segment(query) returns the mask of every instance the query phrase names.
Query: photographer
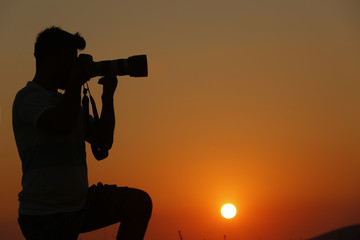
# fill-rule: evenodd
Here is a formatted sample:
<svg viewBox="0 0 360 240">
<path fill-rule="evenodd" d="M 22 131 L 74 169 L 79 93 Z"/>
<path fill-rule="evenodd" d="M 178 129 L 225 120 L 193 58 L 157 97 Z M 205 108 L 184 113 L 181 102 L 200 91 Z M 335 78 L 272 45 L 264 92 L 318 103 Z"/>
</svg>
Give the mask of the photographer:
<svg viewBox="0 0 360 240">
<path fill-rule="evenodd" d="M 102 109 L 99 121 L 86 119 L 87 115 L 81 105 L 81 86 L 90 79 L 90 71 L 93 64 L 91 55 L 82 55 L 78 56 L 77 51 L 85 48 L 85 41 L 78 33 L 71 34 L 57 27 L 51 27 L 41 32 L 38 36 L 35 44 L 36 72 L 34 79 L 28 82 L 26 86 L 17 93 L 13 106 L 13 128 L 16 142 L 22 164 L 22 190 L 19 194 L 19 216 L 18 221 L 23 234 L 27 240 L 74 240 L 78 238 L 79 233 L 87 232 L 120 222 L 117 238 L 124 240 L 129 239 L 138 240 L 143 239 L 152 210 L 152 204 L 149 195 L 141 190 L 113 185 L 105 185 L 101 183 L 88 187 L 85 141 L 94 144 L 107 151 L 112 147 L 115 123 L 113 99 L 114 92 L 117 86 L 117 79 L 115 75 L 105 76 L 98 81 L 103 85 L 102 104 Z M 63 94 L 58 93 L 58 89 L 64 90 Z"/>
</svg>

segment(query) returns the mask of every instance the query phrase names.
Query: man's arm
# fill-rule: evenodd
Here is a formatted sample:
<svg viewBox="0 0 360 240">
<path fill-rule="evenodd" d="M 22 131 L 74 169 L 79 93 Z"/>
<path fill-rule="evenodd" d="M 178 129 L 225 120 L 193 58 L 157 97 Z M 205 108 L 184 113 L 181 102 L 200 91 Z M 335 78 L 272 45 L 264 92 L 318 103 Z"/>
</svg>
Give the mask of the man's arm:
<svg viewBox="0 0 360 240">
<path fill-rule="evenodd" d="M 102 109 L 100 119 L 98 123 L 93 123 L 87 130 L 86 136 L 86 140 L 90 143 L 94 143 L 107 149 L 111 149 L 113 143 L 113 139 L 115 124 L 115 119 L 114 106 L 113 99 L 115 90 L 117 86 L 117 80 L 116 76 L 107 76 L 109 77 L 104 77 L 99 80 L 99 84 L 103 84 L 102 105 Z"/>
<path fill-rule="evenodd" d="M 87 61 L 92 62 L 92 57 L 88 54 L 85 59 L 80 60 L 74 65 L 73 70 L 67 84 L 63 99 L 58 106 L 49 109 L 43 112 L 40 116 L 37 122 L 37 127 L 46 131 L 52 133 L 60 135 L 66 135 L 70 133 L 74 127 L 76 123 L 80 111 L 81 93 L 81 88 L 82 84 L 89 80 L 85 73 L 84 69 L 79 65 L 84 64 L 79 61 Z"/>
<path fill-rule="evenodd" d="M 39 118 L 37 122 L 37 127 L 46 131 L 52 133 L 60 135 L 66 135 L 71 132 L 76 123 L 78 116 L 80 108 L 81 90 L 81 86 L 77 87 L 70 88 L 65 91 L 64 97 L 61 103 L 56 107 L 51 108 L 42 113 Z"/>
</svg>

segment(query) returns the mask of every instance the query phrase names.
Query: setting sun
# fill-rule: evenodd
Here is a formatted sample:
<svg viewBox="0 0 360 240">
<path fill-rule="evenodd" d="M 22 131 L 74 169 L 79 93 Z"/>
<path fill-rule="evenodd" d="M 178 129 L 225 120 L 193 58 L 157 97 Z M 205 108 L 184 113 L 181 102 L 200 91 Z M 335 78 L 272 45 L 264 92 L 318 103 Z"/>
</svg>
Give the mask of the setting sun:
<svg viewBox="0 0 360 240">
<path fill-rule="evenodd" d="M 221 213 L 224 218 L 229 219 L 233 218 L 236 214 L 237 211 L 235 206 L 232 204 L 226 204 L 224 205 L 223 205 L 221 209 Z"/>
</svg>

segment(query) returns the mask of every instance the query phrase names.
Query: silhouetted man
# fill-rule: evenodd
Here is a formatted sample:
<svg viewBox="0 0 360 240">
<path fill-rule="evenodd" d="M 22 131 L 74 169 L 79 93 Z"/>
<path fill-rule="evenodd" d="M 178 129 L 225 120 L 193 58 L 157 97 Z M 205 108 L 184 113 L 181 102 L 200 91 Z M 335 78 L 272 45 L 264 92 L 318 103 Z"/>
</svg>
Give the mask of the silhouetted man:
<svg viewBox="0 0 360 240">
<path fill-rule="evenodd" d="M 78 33 L 71 34 L 56 27 L 52 27 L 45 30 L 38 35 L 35 45 L 36 71 L 35 77 L 16 95 L 13 106 L 13 129 L 22 165 L 23 174 L 22 179 L 22 190 L 19 194 L 19 216 L 18 221 L 23 234 L 27 240 L 74 240 L 78 238 L 79 233 L 87 232 L 120 222 L 117 239 L 143 239 L 151 215 L 152 205 L 149 195 L 141 190 L 113 185 L 105 185 L 101 183 L 88 187 L 85 141 L 91 143 L 95 141 L 107 150 L 112 147 L 115 122 L 113 99 L 114 92 L 117 86 L 117 80 L 115 76 L 110 76 L 100 79 L 99 83 L 103 85 L 101 120 L 96 123 L 84 120 L 86 115 L 81 107 L 81 87 L 89 78 L 87 68 L 91 67 L 92 59 L 91 55 L 82 55 L 78 56 L 77 51 L 85 48 L 85 41 Z M 59 93 L 58 89 L 64 90 L 63 94 Z"/>
</svg>

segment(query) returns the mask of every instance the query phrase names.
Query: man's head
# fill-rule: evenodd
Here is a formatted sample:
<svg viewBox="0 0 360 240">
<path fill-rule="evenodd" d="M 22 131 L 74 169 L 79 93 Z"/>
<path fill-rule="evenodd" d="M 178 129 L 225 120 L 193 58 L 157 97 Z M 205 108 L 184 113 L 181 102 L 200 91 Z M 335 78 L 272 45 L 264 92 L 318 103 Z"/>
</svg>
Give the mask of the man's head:
<svg viewBox="0 0 360 240">
<path fill-rule="evenodd" d="M 71 34 L 65 31 L 58 27 L 50 27 L 39 33 L 35 45 L 34 55 L 36 59 L 36 64 L 37 72 L 47 71 L 48 73 L 50 70 L 51 79 L 48 81 L 56 81 L 51 83 L 58 88 L 65 89 L 66 85 L 72 69 L 72 67 L 77 57 L 77 49 L 81 50 L 85 48 L 86 44 L 85 40 L 81 37 L 79 33 Z"/>
</svg>

